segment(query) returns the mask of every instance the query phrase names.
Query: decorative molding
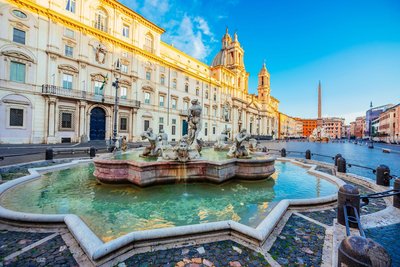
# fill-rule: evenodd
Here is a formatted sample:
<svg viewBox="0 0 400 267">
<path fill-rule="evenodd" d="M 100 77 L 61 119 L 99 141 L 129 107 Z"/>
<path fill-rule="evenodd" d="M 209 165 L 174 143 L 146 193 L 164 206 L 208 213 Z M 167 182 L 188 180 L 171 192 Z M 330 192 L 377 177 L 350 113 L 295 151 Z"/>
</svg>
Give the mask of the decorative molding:
<svg viewBox="0 0 400 267">
<path fill-rule="evenodd" d="M 21 52 L 17 51 L 5 51 L 0 54 L 2 55 L 13 58 L 34 63 L 34 60 L 27 55 Z"/>
<path fill-rule="evenodd" d="M 62 64 L 58 66 L 58 69 L 61 71 L 65 71 L 75 73 L 77 74 L 78 72 L 79 74 L 79 70 L 76 68 L 70 65 L 64 64 Z"/>
</svg>

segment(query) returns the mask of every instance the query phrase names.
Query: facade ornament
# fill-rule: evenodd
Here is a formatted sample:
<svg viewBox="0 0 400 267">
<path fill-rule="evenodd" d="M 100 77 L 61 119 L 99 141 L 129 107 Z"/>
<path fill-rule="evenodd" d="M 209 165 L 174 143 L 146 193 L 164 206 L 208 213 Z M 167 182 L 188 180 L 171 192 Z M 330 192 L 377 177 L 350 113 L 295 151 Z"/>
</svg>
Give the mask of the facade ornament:
<svg viewBox="0 0 400 267">
<path fill-rule="evenodd" d="M 105 62 L 106 57 L 107 53 L 107 51 L 105 47 L 100 44 L 98 44 L 98 46 L 96 48 L 96 54 L 95 58 L 96 62 L 101 63 L 99 64 L 104 64 Z"/>
<path fill-rule="evenodd" d="M 244 144 L 241 144 L 245 141 L 247 141 L 250 139 L 251 135 L 247 133 L 246 129 L 243 129 L 235 136 L 234 143 L 231 147 L 227 155 L 229 158 L 250 158 L 249 153 Z"/>
<path fill-rule="evenodd" d="M 143 157 L 157 157 L 161 156 L 162 150 L 159 143 L 158 136 L 159 135 L 154 134 L 152 128 L 149 127 L 146 131 L 144 131 L 141 135 L 142 140 L 148 139 L 149 143 L 150 141 L 150 146 L 146 147 L 143 152 L 140 156 Z"/>
</svg>

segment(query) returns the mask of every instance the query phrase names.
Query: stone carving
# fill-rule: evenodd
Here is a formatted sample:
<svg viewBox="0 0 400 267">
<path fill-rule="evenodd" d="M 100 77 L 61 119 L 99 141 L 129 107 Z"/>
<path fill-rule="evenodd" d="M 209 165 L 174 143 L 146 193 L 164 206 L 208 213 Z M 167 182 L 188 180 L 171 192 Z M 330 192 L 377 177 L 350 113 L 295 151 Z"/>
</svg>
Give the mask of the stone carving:
<svg viewBox="0 0 400 267">
<path fill-rule="evenodd" d="M 243 143 L 243 141 L 248 141 L 251 135 L 247 133 L 246 129 L 242 129 L 235 137 L 234 143 L 227 154 L 228 157 L 233 158 L 233 157 L 238 158 L 250 158 L 249 153 Z"/>
<path fill-rule="evenodd" d="M 149 143 L 150 141 L 150 146 L 146 147 L 141 155 L 143 157 L 148 157 L 148 156 L 152 157 L 156 157 L 161 156 L 162 152 L 162 150 L 159 144 L 158 137 L 155 133 L 154 135 L 152 128 L 149 128 L 141 134 L 142 141 L 143 140 L 148 139 Z"/>
<path fill-rule="evenodd" d="M 107 51 L 105 47 L 104 47 L 100 44 L 99 44 L 96 49 L 95 58 L 95 59 L 98 63 L 103 64 L 105 63 L 106 55 L 107 55 Z"/>
<path fill-rule="evenodd" d="M 197 150 L 190 148 L 188 135 L 184 135 L 179 141 L 177 145 L 174 147 L 163 150 L 163 159 L 168 160 L 176 160 L 180 162 L 186 162 L 195 159 L 199 157 L 199 153 Z"/>
<path fill-rule="evenodd" d="M 161 129 L 160 130 L 158 135 L 159 141 L 160 141 L 162 146 L 165 147 L 167 147 L 169 145 L 168 142 L 168 134 L 163 131 L 165 130 Z"/>
<path fill-rule="evenodd" d="M 125 152 L 126 151 L 128 146 L 127 144 L 127 140 L 126 136 L 124 136 L 121 141 L 121 150 Z"/>
<path fill-rule="evenodd" d="M 229 122 L 230 120 L 229 108 L 227 103 L 226 103 L 223 108 L 223 119 L 226 121 L 224 122 Z"/>
<path fill-rule="evenodd" d="M 189 109 L 188 122 L 189 126 L 188 135 L 188 142 L 191 147 L 191 148 L 197 149 L 201 146 L 198 141 L 198 136 L 200 131 L 202 127 L 202 122 L 201 118 L 202 108 L 199 101 L 196 99 L 191 100 L 192 105 Z"/>
<path fill-rule="evenodd" d="M 230 138 L 228 137 L 229 129 L 226 129 L 222 131 L 222 132 L 219 136 L 217 142 L 214 146 L 214 150 L 219 151 L 225 150 L 229 150 L 229 144 L 226 143 L 226 141 Z"/>
<path fill-rule="evenodd" d="M 261 148 L 259 144 L 259 143 L 255 138 L 251 138 L 250 140 L 249 138 L 249 148 L 250 152 L 259 152 L 263 150 L 262 146 Z"/>
</svg>

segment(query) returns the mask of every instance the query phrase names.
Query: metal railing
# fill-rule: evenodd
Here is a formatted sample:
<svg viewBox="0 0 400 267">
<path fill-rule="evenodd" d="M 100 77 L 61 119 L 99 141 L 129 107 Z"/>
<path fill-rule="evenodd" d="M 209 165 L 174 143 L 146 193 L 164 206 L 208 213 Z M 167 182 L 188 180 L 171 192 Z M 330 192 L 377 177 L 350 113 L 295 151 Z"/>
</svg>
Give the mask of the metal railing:
<svg viewBox="0 0 400 267">
<path fill-rule="evenodd" d="M 42 85 L 42 94 L 47 95 L 51 95 L 61 97 L 77 99 L 93 101 L 94 102 L 100 102 L 110 104 L 114 104 L 115 96 L 107 95 L 98 95 L 91 92 L 84 91 L 71 89 L 66 89 L 62 87 L 46 84 Z M 140 108 L 140 101 L 129 99 L 121 98 L 120 96 L 119 101 L 119 105 L 131 107 Z"/>
</svg>

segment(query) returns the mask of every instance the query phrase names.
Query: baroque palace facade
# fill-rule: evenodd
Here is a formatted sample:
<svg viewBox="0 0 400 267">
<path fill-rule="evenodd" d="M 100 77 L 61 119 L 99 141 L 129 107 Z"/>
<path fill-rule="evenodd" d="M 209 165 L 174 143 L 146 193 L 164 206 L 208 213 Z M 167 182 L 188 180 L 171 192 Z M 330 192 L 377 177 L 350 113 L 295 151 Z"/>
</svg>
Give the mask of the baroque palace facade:
<svg viewBox="0 0 400 267">
<path fill-rule="evenodd" d="M 227 31 L 222 40 L 222 48 L 209 66 L 187 55 L 181 51 L 161 41 L 164 30 L 115 0 L 35 0 L 0 0 L 0 143 L 44 143 L 77 142 L 88 140 L 105 140 L 112 136 L 115 92 L 112 82 L 118 77 L 119 81 L 118 135 L 127 137 L 129 141 L 138 141 L 143 131 L 150 127 L 156 132 L 163 128 L 168 134 L 170 140 L 178 140 L 187 130 L 187 112 L 191 100 L 198 98 L 203 108 L 203 123 L 201 137 L 206 141 L 214 141 L 223 129 L 230 129 L 231 137 L 245 127 L 252 135 L 275 135 L 278 131 L 279 116 L 278 107 L 279 101 L 270 95 L 270 76 L 264 64 L 259 74 L 258 95 L 248 94 L 248 76 L 244 64 L 244 52 L 235 33 L 233 40 Z M 117 71 L 115 65 L 118 60 L 120 67 Z"/>
</svg>

